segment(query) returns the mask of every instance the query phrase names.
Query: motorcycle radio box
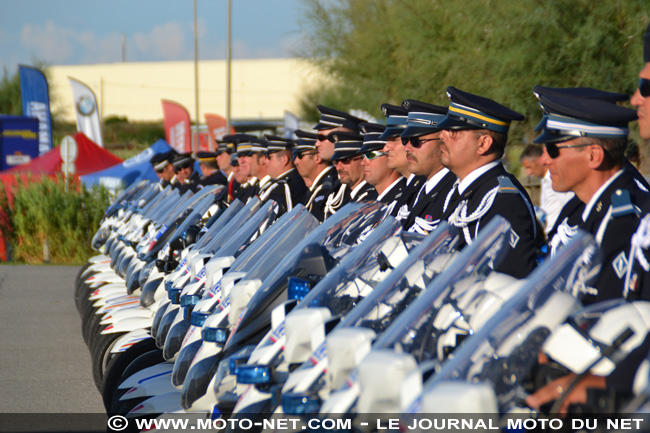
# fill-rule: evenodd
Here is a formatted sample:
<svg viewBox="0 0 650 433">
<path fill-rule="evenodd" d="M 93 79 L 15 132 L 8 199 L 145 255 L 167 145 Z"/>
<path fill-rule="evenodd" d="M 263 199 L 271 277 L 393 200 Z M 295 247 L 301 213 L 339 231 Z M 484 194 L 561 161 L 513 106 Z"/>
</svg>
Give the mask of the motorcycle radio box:
<svg viewBox="0 0 650 433">
<path fill-rule="evenodd" d="M 22 164 L 26 164 L 39 155 L 39 122 L 37 118 L 22 116 L 0 115 L 0 172 Z"/>
</svg>

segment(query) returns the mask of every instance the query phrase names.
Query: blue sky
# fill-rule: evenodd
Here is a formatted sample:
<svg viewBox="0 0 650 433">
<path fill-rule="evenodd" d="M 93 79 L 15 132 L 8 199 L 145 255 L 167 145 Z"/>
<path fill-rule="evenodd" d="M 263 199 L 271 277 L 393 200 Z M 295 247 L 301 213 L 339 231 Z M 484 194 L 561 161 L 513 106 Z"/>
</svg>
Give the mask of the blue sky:
<svg viewBox="0 0 650 433">
<path fill-rule="evenodd" d="M 126 40 L 126 61 L 168 61 L 193 59 L 193 0 L 0 0 L 0 68 L 7 67 L 12 74 L 19 63 L 31 64 L 34 58 L 56 65 L 122 62 L 122 39 Z M 232 0 L 232 24 L 233 58 L 264 58 L 291 57 L 301 41 L 299 21 L 301 14 L 301 0 Z M 199 60 L 224 59 L 226 51 L 227 0 L 197 0 L 199 37 Z"/>
</svg>

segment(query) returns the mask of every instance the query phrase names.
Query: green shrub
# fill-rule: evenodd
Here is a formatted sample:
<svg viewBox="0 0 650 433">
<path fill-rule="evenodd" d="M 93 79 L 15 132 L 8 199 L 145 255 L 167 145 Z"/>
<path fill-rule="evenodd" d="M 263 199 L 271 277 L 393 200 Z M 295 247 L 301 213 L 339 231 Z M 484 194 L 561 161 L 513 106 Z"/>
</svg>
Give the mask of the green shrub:
<svg viewBox="0 0 650 433">
<path fill-rule="evenodd" d="M 102 187 L 87 188 L 75 181 L 66 181 L 60 177 L 50 178 L 44 176 L 37 181 L 17 179 L 17 185 L 13 192 L 13 203 L 10 207 L 4 186 L 0 192 L 0 208 L 6 212 L 4 220 L 0 216 L 0 224 L 4 238 L 9 241 L 11 248 L 11 260 L 30 263 L 42 263 L 44 259 L 44 245 L 49 245 L 50 262 L 73 264 L 82 263 L 93 254 L 91 247 L 91 240 L 98 227 L 105 210 L 109 204 L 110 196 L 107 190 Z"/>
</svg>

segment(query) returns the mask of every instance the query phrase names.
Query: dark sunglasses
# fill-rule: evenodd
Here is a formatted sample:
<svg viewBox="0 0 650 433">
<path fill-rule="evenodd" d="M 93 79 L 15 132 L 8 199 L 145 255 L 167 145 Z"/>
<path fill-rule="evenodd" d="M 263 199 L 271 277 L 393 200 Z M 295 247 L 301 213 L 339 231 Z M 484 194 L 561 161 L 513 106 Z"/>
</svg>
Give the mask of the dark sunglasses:
<svg viewBox="0 0 650 433">
<path fill-rule="evenodd" d="M 328 141 L 328 135 L 324 134 L 317 134 L 317 140 L 320 141 Z"/>
<path fill-rule="evenodd" d="M 297 159 L 301 159 L 305 156 L 310 155 L 314 155 L 318 154 L 318 151 L 312 151 L 308 152 L 296 153 L 294 157 Z"/>
<path fill-rule="evenodd" d="M 333 162 L 337 163 L 341 163 L 346 165 L 361 158 L 363 156 L 359 155 L 356 155 L 348 157 L 339 159 Z"/>
<path fill-rule="evenodd" d="M 370 151 L 363 154 L 363 157 L 368 160 L 373 160 L 380 157 L 385 156 L 388 154 L 386 152 L 378 151 Z"/>
<path fill-rule="evenodd" d="M 179 167 L 175 167 L 174 171 L 177 173 L 184 169 L 190 168 L 192 166 L 190 165 L 186 165 Z"/>
<path fill-rule="evenodd" d="M 162 169 L 156 169 L 155 172 L 159 174 L 164 173 L 162 172 L 166 169 L 164 168 L 160 168 Z"/>
<path fill-rule="evenodd" d="M 573 145 L 567 145 L 559 146 L 553 143 L 544 143 L 548 156 L 553 159 L 558 158 L 560 153 L 559 150 L 565 148 L 577 148 L 589 146 L 596 143 L 589 143 Z"/>
<path fill-rule="evenodd" d="M 410 141 L 412 147 L 414 148 L 418 148 L 422 146 L 422 144 L 423 144 L 430 141 L 434 141 L 441 140 L 441 138 L 436 138 L 426 139 L 422 140 L 420 137 L 414 136 L 416 137 L 402 137 L 402 143 L 405 147 Z"/>
<path fill-rule="evenodd" d="M 650 96 L 650 79 L 643 78 L 639 78 L 639 91 L 641 96 L 645 98 Z"/>
</svg>

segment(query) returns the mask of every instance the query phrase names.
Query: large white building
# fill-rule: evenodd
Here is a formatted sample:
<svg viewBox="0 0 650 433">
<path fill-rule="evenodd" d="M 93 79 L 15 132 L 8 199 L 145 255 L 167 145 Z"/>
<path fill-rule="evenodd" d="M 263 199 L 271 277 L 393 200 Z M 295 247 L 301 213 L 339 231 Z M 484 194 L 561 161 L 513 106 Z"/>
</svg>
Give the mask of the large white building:
<svg viewBox="0 0 650 433">
<path fill-rule="evenodd" d="M 172 100 L 185 106 L 195 122 L 195 85 L 194 62 L 190 61 L 166 62 L 120 63 L 65 66 L 52 66 L 49 85 L 56 99 L 51 111 L 60 111 L 64 120 L 74 122 L 75 118 L 72 93 L 68 77 L 74 78 L 87 84 L 95 92 L 103 118 L 114 116 L 127 117 L 129 121 L 162 121 L 161 99 Z M 232 61 L 231 88 L 231 119 L 281 119 L 286 111 L 297 113 L 299 97 L 311 88 L 325 82 L 325 77 L 303 59 L 249 59 Z M 204 123 L 203 113 L 226 115 L 226 61 L 199 61 L 199 122 Z"/>
</svg>

